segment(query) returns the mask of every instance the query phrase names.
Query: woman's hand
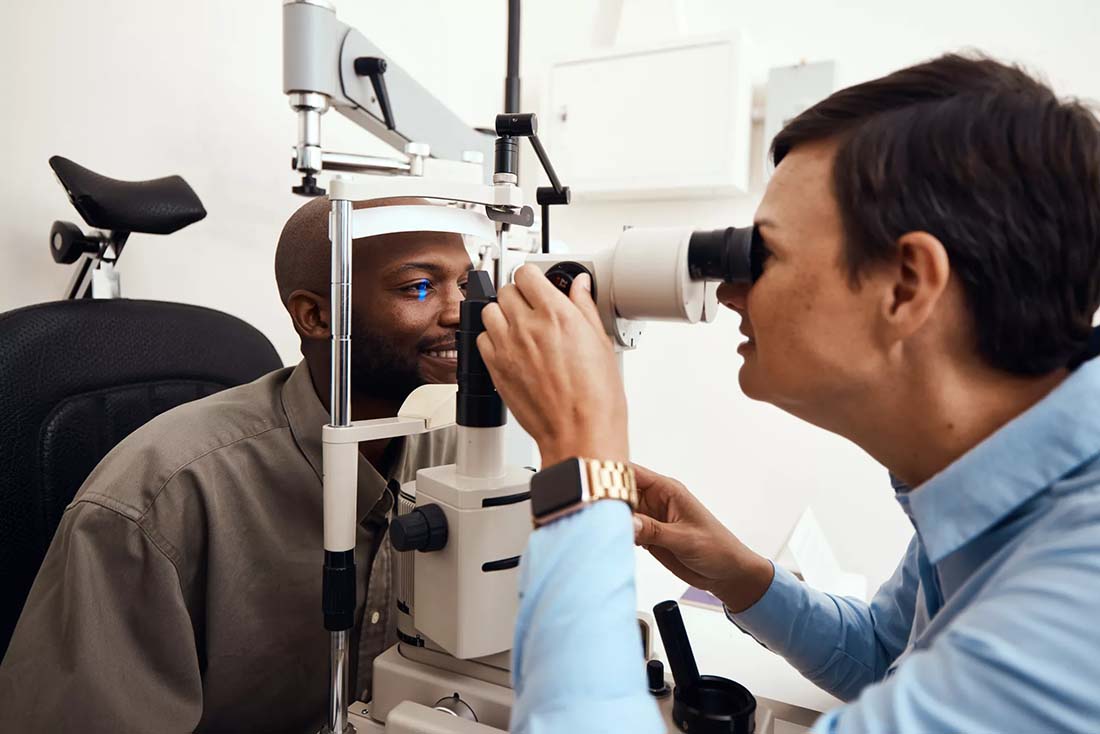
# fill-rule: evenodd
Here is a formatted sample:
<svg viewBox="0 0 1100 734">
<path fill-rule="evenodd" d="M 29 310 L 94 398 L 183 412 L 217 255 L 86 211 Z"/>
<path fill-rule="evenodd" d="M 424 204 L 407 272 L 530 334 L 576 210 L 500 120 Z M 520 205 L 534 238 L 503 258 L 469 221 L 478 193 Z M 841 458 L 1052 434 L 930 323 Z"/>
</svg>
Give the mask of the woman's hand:
<svg viewBox="0 0 1100 734">
<path fill-rule="evenodd" d="M 591 295 L 591 279 L 584 273 L 575 280 L 568 297 L 550 283 L 540 269 L 527 264 L 516 271 L 513 284 L 500 289 L 497 304 L 489 304 L 482 313 L 485 331 L 478 339 L 478 347 L 500 395 L 516 419 L 538 444 L 544 467 L 575 456 L 607 460 L 628 461 L 626 400 L 617 358 Z"/>
<path fill-rule="evenodd" d="M 639 506 L 635 518 L 635 543 L 644 547 L 671 572 L 692 586 L 709 591 L 719 598 L 734 612 L 742 611 L 752 605 L 766 592 L 772 581 L 773 569 L 770 561 L 753 552 L 738 539 L 680 482 L 634 464 L 639 494 Z"/>
</svg>

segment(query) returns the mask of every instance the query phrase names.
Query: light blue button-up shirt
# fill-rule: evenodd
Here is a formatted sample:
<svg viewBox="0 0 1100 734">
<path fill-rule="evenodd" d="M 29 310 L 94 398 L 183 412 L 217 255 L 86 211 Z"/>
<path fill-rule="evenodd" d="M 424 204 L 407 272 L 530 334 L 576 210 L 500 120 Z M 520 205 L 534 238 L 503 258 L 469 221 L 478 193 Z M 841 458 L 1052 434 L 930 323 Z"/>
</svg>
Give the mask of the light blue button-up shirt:
<svg viewBox="0 0 1100 734">
<path fill-rule="evenodd" d="M 618 501 L 603 501 L 533 532 L 522 559 L 520 574 L 520 605 L 515 631 L 512 663 L 515 698 L 510 725 L 511 734 L 664 734 L 665 728 L 652 696 L 647 692 L 642 644 L 637 621 L 634 576 L 633 526 L 628 505 Z"/>
<path fill-rule="evenodd" d="M 869 603 L 814 591 L 780 568 L 762 600 L 731 619 L 825 690 L 849 703 L 819 719 L 814 732 L 999 732 L 1100 732 L 1100 359 L 1085 363 L 1048 395 L 915 490 L 894 482 L 897 500 L 917 530 L 896 572 Z"/>
<path fill-rule="evenodd" d="M 1100 358 L 1083 364 L 1050 394 L 914 491 L 895 483 L 896 497 L 917 531 L 894 576 L 881 587 L 870 604 L 813 590 L 779 567 L 767 593 L 754 606 L 730 619 L 826 690 L 849 703 L 822 716 L 813 729 L 820 733 L 883 732 L 894 734 L 1100 732 Z M 627 513 L 618 503 L 604 503 L 534 533 L 524 559 L 521 605 L 515 644 L 513 732 L 662 732 L 652 701 L 645 697 L 641 658 L 633 625 L 633 562 Z"/>
</svg>

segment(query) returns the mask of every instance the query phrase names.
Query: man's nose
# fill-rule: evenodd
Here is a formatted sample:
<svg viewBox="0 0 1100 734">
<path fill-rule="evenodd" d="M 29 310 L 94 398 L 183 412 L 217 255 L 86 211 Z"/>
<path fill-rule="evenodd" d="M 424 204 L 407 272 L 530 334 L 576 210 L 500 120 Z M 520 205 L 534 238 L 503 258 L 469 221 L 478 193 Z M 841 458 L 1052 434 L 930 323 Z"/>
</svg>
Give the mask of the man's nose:
<svg viewBox="0 0 1100 734">
<path fill-rule="evenodd" d="M 726 307 L 739 312 L 743 312 L 747 307 L 747 295 L 751 285 L 746 283 L 722 283 L 717 290 L 717 299 Z"/>
<path fill-rule="evenodd" d="M 460 306 L 464 298 L 462 291 L 457 286 L 449 289 L 439 319 L 441 325 L 450 328 L 457 328 L 460 322 Z"/>
</svg>

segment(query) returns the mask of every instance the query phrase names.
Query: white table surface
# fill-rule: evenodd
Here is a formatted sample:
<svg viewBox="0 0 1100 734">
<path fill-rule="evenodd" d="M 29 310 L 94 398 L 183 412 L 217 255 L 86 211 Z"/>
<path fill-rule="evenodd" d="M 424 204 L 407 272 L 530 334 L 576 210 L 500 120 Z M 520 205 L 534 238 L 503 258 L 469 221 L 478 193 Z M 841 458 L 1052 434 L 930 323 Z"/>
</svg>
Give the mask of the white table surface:
<svg viewBox="0 0 1100 734">
<path fill-rule="evenodd" d="M 680 604 L 681 610 L 700 673 L 724 676 L 740 683 L 756 695 L 822 712 L 839 705 L 840 701 L 808 681 L 781 657 L 769 651 L 726 619 L 721 611 Z M 638 609 L 651 612 L 656 603 L 669 599 L 678 600 L 688 586 L 666 570 L 642 549 L 638 549 L 637 581 Z M 666 660 L 663 648 L 657 640 L 653 643 L 658 656 Z"/>
</svg>

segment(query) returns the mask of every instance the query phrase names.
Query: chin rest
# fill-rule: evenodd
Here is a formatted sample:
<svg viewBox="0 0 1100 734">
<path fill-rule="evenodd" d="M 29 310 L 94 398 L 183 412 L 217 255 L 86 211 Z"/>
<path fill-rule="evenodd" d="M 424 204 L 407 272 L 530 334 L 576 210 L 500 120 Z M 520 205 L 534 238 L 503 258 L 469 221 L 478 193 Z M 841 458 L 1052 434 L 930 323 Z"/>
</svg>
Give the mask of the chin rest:
<svg viewBox="0 0 1100 734">
<path fill-rule="evenodd" d="M 88 225 L 101 229 L 115 232 L 169 234 L 206 217 L 206 212 L 194 191 L 180 176 L 172 176 L 144 181 L 121 181 L 100 175 L 60 156 L 54 156 L 49 159 L 49 164 L 66 190 L 73 204 Z"/>
</svg>

